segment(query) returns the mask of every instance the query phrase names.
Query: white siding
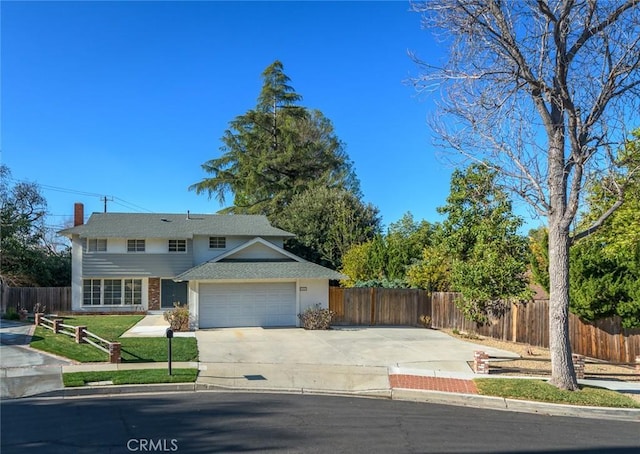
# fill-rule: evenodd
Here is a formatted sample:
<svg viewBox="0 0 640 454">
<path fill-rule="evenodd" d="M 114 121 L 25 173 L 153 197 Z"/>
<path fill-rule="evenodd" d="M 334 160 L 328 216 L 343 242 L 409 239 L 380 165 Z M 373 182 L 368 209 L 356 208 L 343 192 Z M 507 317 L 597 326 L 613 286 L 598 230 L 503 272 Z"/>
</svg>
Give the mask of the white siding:
<svg viewBox="0 0 640 454">
<path fill-rule="evenodd" d="M 154 238 L 150 239 L 140 238 L 107 238 L 107 253 L 124 254 L 128 253 L 131 254 L 142 254 L 142 252 L 131 253 L 127 251 L 127 239 L 145 239 L 145 253 L 155 254 L 156 253 L 168 253 L 168 239 L 162 239 Z M 187 241 L 187 251 L 191 246 L 191 242 Z M 170 238 L 173 239 L 180 239 L 178 238 Z M 174 254 L 180 254 L 179 252 Z"/>
<path fill-rule="evenodd" d="M 209 249 L 209 236 L 217 236 L 215 235 L 200 236 L 202 235 L 193 237 L 193 249 L 194 263 L 195 265 L 203 263 L 213 259 L 227 252 L 240 246 L 253 239 L 253 237 L 239 236 L 226 236 L 226 249 Z M 281 248 L 283 247 L 283 239 L 280 237 L 267 237 L 263 239 Z"/>
<path fill-rule="evenodd" d="M 323 308 L 328 308 L 329 290 L 328 280 L 314 279 L 299 279 L 298 286 L 300 305 L 300 312 L 302 312 L 308 308 L 313 307 L 318 303 Z"/>
<path fill-rule="evenodd" d="M 71 282 L 72 290 L 72 310 L 81 310 L 83 297 L 83 270 L 82 266 L 83 262 L 83 240 L 80 239 L 79 235 L 72 235 L 72 278 Z"/>
<path fill-rule="evenodd" d="M 190 316 L 190 329 L 194 329 L 198 328 L 199 318 L 199 285 L 197 281 L 192 281 L 188 283 L 188 304 Z"/>
<path fill-rule="evenodd" d="M 226 236 L 226 248 L 222 249 L 209 249 L 209 237 L 214 235 L 208 235 L 206 236 L 194 236 L 193 241 L 193 249 L 194 263 L 197 265 L 209 261 L 222 254 L 241 245 L 247 241 L 247 237 L 234 237 Z"/>
</svg>

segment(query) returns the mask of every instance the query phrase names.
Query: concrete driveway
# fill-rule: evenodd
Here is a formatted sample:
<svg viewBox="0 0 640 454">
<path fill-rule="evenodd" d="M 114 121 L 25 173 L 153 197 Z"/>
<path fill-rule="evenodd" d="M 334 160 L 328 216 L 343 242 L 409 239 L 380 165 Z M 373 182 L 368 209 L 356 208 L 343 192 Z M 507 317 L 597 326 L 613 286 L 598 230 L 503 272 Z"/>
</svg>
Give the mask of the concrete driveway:
<svg viewBox="0 0 640 454">
<path fill-rule="evenodd" d="M 65 360 L 40 352 L 29 347 L 33 325 L 4 320 L 0 320 L 0 398 L 14 398 L 27 396 L 62 388 L 62 365 L 71 364 L 71 361 Z"/>
<path fill-rule="evenodd" d="M 324 365 L 341 366 L 395 367 L 409 369 L 420 369 L 449 371 L 467 373 L 472 371 L 466 362 L 472 361 L 474 350 L 484 350 L 493 355 L 518 357 L 513 353 L 490 348 L 453 338 L 439 331 L 421 328 L 399 327 L 337 327 L 326 331 L 309 331 L 297 328 L 232 328 L 201 330 L 196 331 L 201 363 L 221 363 Z"/>
</svg>

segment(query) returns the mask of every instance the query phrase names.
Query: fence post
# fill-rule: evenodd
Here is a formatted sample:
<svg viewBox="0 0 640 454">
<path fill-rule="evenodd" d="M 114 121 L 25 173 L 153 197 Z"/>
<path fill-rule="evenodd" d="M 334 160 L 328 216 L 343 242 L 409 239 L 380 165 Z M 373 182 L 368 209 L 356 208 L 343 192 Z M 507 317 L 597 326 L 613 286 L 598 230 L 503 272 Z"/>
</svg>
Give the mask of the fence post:
<svg viewBox="0 0 640 454">
<path fill-rule="evenodd" d="M 572 359 L 577 380 L 578 379 L 584 379 L 585 375 L 585 365 L 584 356 L 582 355 L 576 354 L 572 354 Z"/>
<path fill-rule="evenodd" d="M 42 322 L 42 320 L 41 319 L 44 314 L 40 313 L 35 313 L 34 316 L 34 320 L 35 326 L 40 326 Z"/>
<path fill-rule="evenodd" d="M 53 322 L 53 331 L 55 334 L 59 333 L 61 329 L 60 324 L 61 326 L 62 320 L 60 319 L 54 319 Z"/>
<path fill-rule="evenodd" d="M 635 358 L 635 364 L 636 362 L 635 370 L 637 374 L 640 374 L 640 355 L 637 355 Z"/>
<path fill-rule="evenodd" d="M 489 358 L 488 354 L 483 351 L 474 351 L 474 372 L 477 374 L 489 374 Z"/>
<path fill-rule="evenodd" d="M 375 324 L 375 320 L 376 314 L 375 310 L 376 296 L 376 289 L 377 288 L 374 287 L 370 288 L 370 326 L 376 325 Z"/>
<path fill-rule="evenodd" d="M 117 342 L 111 342 L 108 344 L 109 356 L 109 362 L 112 363 L 120 363 L 121 361 L 121 343 Z"/>
<path fill-rule="evenodd" d="M 517 332 L 518 316 L 519 308 L 517 303 L 511 306 L 512 311 L 511 312 L 512 315 L 511 320 L 511 341 L 513 342 L 517 342 Z"/>
<path fill-rule="evenodd" d="M 86 336 L 86 326 L 76 326 L 75 329 L 75 342 L 80 344 L 81 343 L 85 343 L 84 339 Z"/>
</svg>

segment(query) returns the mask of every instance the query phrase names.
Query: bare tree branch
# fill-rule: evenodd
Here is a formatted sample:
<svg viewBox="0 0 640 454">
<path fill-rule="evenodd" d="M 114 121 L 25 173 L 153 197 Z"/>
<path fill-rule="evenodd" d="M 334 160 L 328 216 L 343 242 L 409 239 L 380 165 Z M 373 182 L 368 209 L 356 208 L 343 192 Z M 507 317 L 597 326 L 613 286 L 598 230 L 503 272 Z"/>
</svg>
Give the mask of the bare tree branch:
<svg viewBox="0 0 640 454">
<path fill-rule="evenodd" d="M 500 172 L 502 182 L 548 221 L 551 301 L 553 382 L 564 388 L 576 389 L 577 385 L 570 364 L 570 349 L 565 324 L 568 316 L 569 298 L 568 287 L 570 228 L 580 209 L 584 189 L 591 177 L 603 172 L 617 173 L 619 162 L 606 150 L 620 148 L 635 125 L 626 125 L 631 121 L 639 122 L 640 102 L 640 0 L 524 0 L 511 2 L 496 0 L 432 0 L 412 4 L 412 9 L 422 14 L 422 25 L 444 36 L 449 46 L 449 61 L 441 67 L 412 56 L 422 71 L 413 81 L 417 90 L 426 93 L 442 92 L 434 128 L 441 144 L 465 158 L 488 163 Z M 623 202 L 619 196 L 588 229 L 575 235 L 574 239 L 594 233 Z"/>
</svg>

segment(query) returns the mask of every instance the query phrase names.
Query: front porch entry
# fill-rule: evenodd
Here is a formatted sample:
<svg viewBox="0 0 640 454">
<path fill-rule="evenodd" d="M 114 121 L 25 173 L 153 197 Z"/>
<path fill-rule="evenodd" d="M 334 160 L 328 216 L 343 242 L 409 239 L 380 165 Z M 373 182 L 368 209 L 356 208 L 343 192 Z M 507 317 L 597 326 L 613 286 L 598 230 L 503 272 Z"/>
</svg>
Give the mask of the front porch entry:
<svg viewBox="0 0 640 454">
<path fill-rule="evenodd" d="M 176 282 L 171 279 L 161 279 L 161 309 L 170 309 L 174 308 L 174 303 L 179 303 L 182 305 L 188 304 L 187 295 L 187 282 Z"/>
</svg>

